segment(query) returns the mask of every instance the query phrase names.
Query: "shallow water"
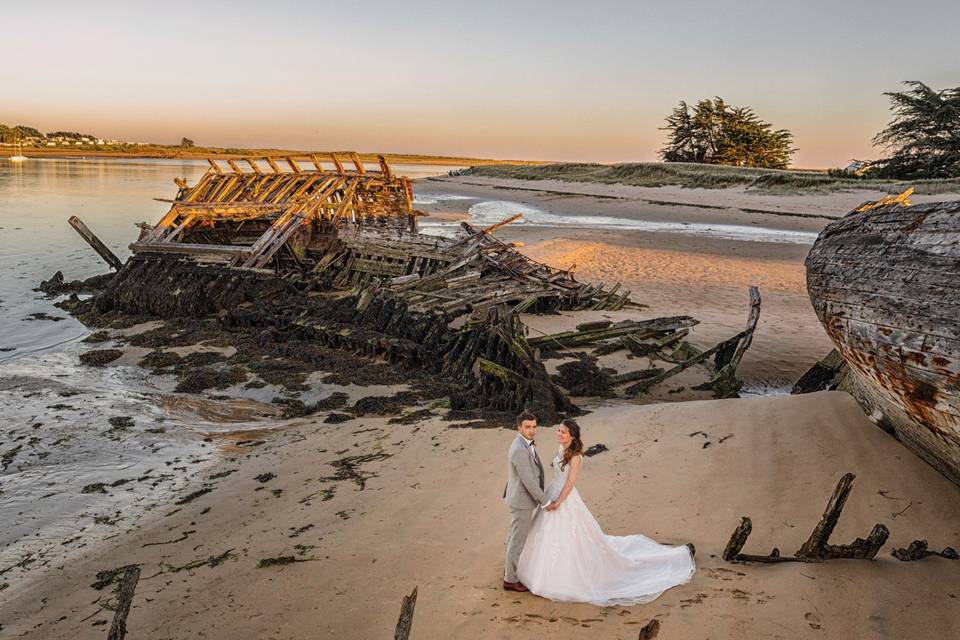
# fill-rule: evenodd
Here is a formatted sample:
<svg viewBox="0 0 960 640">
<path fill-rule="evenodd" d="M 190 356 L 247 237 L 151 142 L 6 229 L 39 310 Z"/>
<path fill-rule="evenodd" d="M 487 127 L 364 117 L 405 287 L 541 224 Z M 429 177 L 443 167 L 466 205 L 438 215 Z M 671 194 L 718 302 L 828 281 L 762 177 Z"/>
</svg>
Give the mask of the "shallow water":
<svg viewBox="0 0 960 640">
<path fill-rule="evenodd" d="M 581 227 L 595 229 L 611 229 L 655 233 L 667 233 L 699 236 L 727 240 L 812 245 L 818 234 L 814 232 L 784 230 L 759 226 L 716 223 L 692 223 L 651 221 L 605 216 L 562 215 L 517 202 L 484 200 L 471 205 L 468 210 L 469 222 L 478 226 L 488 226 L 518 213 L 524 217 L 513 224 L 523 226 L 556 227 Z M 446 227 L 454 226 L 447 222 Z"/>
<path fill-rule="evenodd" d="M 243 399 L 220 399 L 173 393 L 174 378 L 152 375 L 131 363 L 98 368 L 79 365 L 79 354 L 89 349 L 110 348 L 110 343 L 87 345 L 79 341 L 91 332 L 33 288 L 60 269 L 70 281 L 106 272 L 108 268 L 66 222 L 70 215 L 77 215 L 123 260 L 130 254 L 127 245 L 137 237 L 136 221 L 155 222 L 170 206 L 152 199 L 175 196 L 175 176 L 193 183 L 206 171 L 207 163 L 193 160 L 43 159 L 17 164 L 0 160 L 0 416 L 0 593 L 6 583 L 13 589 L 37 569 L 61 567 L 71 555 L 129 528 L 155 507 L 170 512 L 176 495 L 226 453 L 237 453 L 239 444 L 263 430 L 281 428 L 290 421 L 279 420 L 276 406 L 268 403 L 279 390 L 267 387 Z M 450 167 L 394 165 L 396 173 L 413 177 L 446 172 Z M 301 397 L 309 403 L 330 392 L 329 385 L 318 385 Z M 352 398 L 377 394 L 377 388 L 346 389 Z M 44 314 L 57 319 L 31 319 L 31 314 Z"/>
</svg>

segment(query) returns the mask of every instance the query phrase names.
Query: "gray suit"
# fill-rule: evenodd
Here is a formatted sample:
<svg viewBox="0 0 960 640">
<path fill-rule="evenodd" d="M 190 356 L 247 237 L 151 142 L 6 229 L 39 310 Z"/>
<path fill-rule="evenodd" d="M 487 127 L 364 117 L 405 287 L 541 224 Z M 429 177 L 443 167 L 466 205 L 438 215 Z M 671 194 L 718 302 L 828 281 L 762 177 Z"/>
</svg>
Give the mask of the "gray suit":
<svg viewBox="0 0 960 640">
<path fill-rule="evenodd" d="M 508 451 L 508 480 L 504 493 L 504 500 L 511 510 L 511 522 L 506 544 L 505 572 L 504 581 L 513 583 L 518 581 L 516 573 L 518 561 L 538 507 L 547 503 L 544 491 L 544 469 L 534 446 L 530 447 L 525 439 L 518 434 Z"/>
</svg>

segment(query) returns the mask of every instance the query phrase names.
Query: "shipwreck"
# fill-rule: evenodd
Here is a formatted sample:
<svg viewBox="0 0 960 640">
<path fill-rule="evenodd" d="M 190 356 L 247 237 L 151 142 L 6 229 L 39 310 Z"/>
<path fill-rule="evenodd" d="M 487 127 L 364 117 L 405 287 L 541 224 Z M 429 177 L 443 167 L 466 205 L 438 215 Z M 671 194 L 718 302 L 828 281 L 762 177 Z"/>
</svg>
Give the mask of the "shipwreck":
<svg viewBox="0 0 960 640">
<path fill-rule="evenodd" d="M 954 482 L 960 485 L 960 284 L 960 201 L 909 205 L 907 193 L 863 205 L 822 230 L 806 261 L 808 292 L 816 312 L 838 352 L 824 359 L 801 381 L 795 391 L 838 386 L 851 392 L 870 418 Z"/>
<path fill-rule="evenodd" d="M 561 334 L 531 336 L 520 315 L 569 311 L 615 311 L 644 309 L 620 284 L 589 284 L 578 281 L 571 272 L 534 261 L 493 233 L 521 216 L 514 216 L 482 229 L 462 221 L 457 238 L 422 234 L 417 221 L 426 214 L 414 208 L 412 182 L 395 173 L 382 155 L 371 168 L 356 153 L 342 154 L 211 160 L 207 172 L 192 186 L 179 179 L 169 211 L 154 225 L 141 225 L 140 237 L 129 246 L 132 256 L 122 262 L 76 217 L 70 223 L 116 272 L 87 306 L 86 313 L 164 317 L 214 317 L 228 330 L 254 332 L 262 346 L 282 350 L 290 340 L 305 341 L 427 371 L 455 385 L 450 406 L 508 411 L 535 410 L 548 420 L 576 408 L 542 362 L 551 354 L 577 349 L 583 374 L 604 379 L 607 394 L 636 395 L 696 364 L 706 372 L 702 387 L 721 397 L 735 396 L 741 385 L 735 371 L 751 341 L 760 313 L 759 291 L 751 289 L 746 329 L 706 350 L 696 348 L 685 339 L 697 321 L 687 316 L 593 321 Z M 598 369 L 595 358 L 621 350 L 666 364 L 620 373 Z"/>
</svg>

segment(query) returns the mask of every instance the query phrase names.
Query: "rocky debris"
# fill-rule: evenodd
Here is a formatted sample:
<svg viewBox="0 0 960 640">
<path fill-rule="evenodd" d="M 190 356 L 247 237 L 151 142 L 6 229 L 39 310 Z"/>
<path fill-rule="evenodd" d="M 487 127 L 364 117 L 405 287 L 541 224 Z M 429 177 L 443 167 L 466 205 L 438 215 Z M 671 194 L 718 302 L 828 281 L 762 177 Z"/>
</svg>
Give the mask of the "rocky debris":
<svg viewBox="0 0 960 640">
<path fill-rule="evenodd" d="M 928 544 L 926 540 L 914 540 L 905 548 L 897 548 L 892 551 L 891 555 L 901 561 L 914 561 L 922 559 L 929 556 L 937 556 L 952 560 L 956 560 L 960 559 L 960 554 L 952 547 L 945 547 L 941 552 L 932 551 L 928 549 Z"/>
<path fill-rule="evenodd" d="M 237 366 L 229 369 L 221 369 L 205 368 L 187 371 L 181 378 L 174 390 L 179 393 L 198 393 L 211 388 L 221 390 L 226 389 L 231 386 L 244 383 L 247 379 L 247 373 Z"/>
<path fill-rule="evenodd" d="M 605 452 L 609 450 L 607 446 L 601 443 L 597 443 L 589 447 L 584 451 L 584 456 L 591 457 L 603 452 Z"/>
<path fill-rule="evenodd" d="M 39 291 L 51 296 L 56 296 L 71 293 L 94 293 L 104 289 L 113 277 L 114 273 L 108 273 L 95 276 L 82 281 L 78 280 L 74 281 L 66 281 L 62 271 L 58 271 L 48 280 L 42 281 L 35 291 Z"/>
<path fill-rule="evenodd" d="M 156 350 L 146 355 L 139 361 L 139 365 L 144 368 L 156 370 L 163 369 L 175 366 L 181 363 L 182 357 L 174 352 L 170 351 Z"/>
<path fill-rule="evenodd" d="M 118 359 L 123 355 L 123 351 L 116 349 L 103 349 L 101 350 L 94 350 L 83 353 L 78 357 L 81 363 L 89 366 L 102 367 Z"/>
<path fill-rule="evenodd" d="M 584 396 L 613 397 L 615 393 L 611 386 L 611 376 L 616 374 L 615 370 L 606 368 L 602 369 L 598 366 L 596 359 L 588 356 L 569 362 L 565 362 L 557 367 L 558 374 L 553 376 L 553 380 L 565 389 L 573 396 Z"/>
</svg>

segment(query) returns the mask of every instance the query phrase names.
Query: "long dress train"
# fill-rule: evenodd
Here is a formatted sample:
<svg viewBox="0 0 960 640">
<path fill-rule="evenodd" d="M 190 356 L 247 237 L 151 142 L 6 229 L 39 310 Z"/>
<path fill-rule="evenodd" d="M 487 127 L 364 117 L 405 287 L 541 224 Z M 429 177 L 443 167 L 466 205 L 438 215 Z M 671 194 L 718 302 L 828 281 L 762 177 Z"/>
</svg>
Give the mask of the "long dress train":
<svg viewBox="0 0 960 640">
<path fill-rule="evenodd" d="M 689 582 L 695 571 L 695 564 L 689 547 L 663 545 L 642 535 L 610 536 L 605 534 L 574 488 L 561 505 L 551 512 L 542 511 L 537 514 L 519 560 L 518 575 L 521 582 L 534 594 L 556 601 L 586 602 L 602 606 L 639 604 L 652 601 L 669 588 Z M 552 462 L 554 477 L 546 491 L 548 498 L 557 498 L 565 484 L 569 467 L 560 470 L 561 458 L 559 454 Z"/>
</svg>

